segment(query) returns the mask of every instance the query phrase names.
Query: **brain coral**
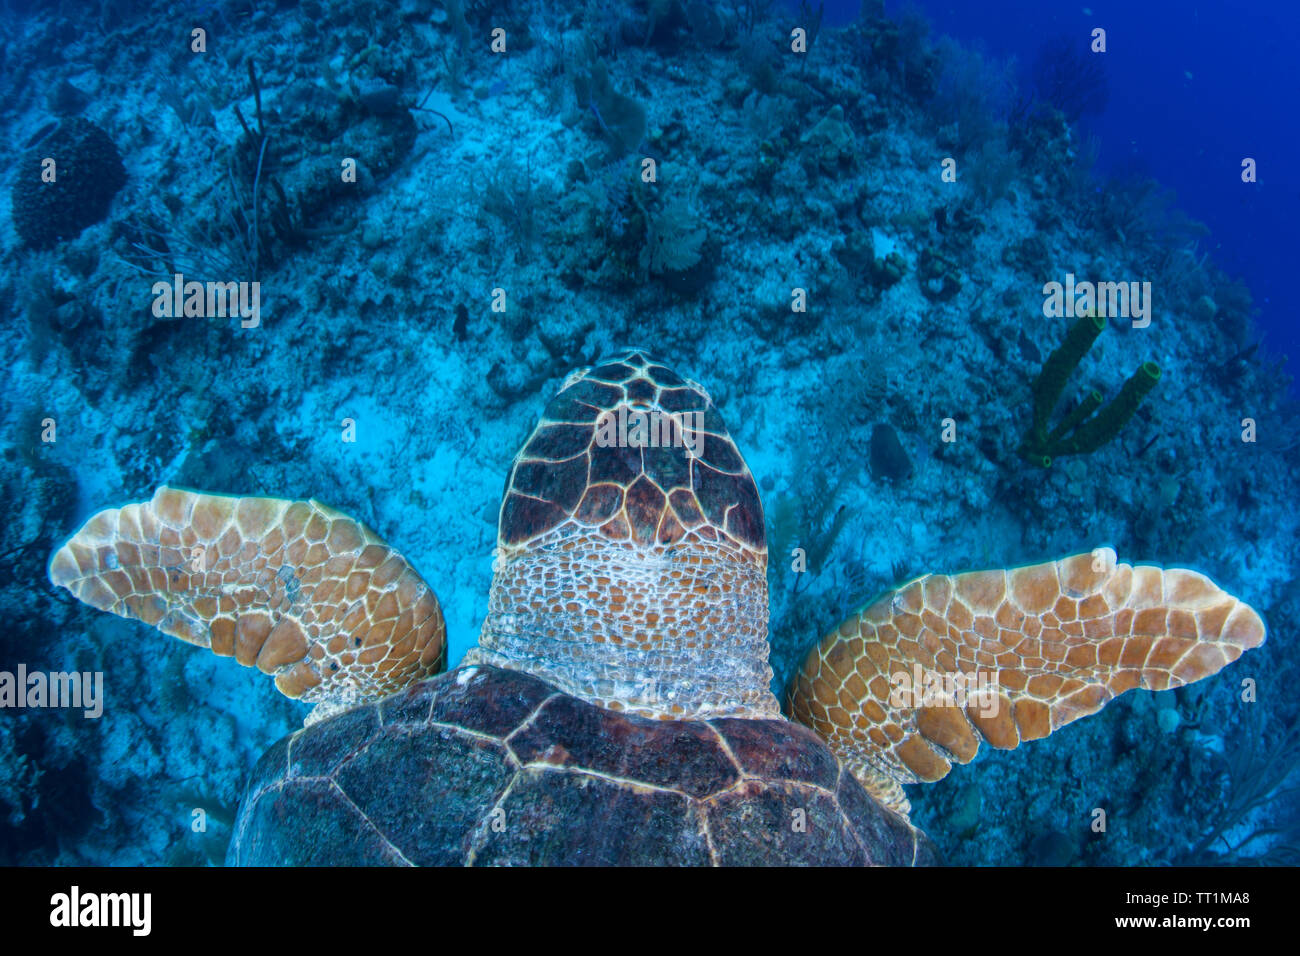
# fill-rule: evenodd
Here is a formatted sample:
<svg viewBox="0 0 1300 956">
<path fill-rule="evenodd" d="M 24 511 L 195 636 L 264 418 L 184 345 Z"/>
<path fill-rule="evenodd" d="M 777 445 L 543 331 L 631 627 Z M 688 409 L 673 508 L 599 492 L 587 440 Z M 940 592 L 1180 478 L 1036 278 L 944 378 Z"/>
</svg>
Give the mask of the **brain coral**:
<svg viewBox="0 0 1300 956">
<path fill-rule="evenodd" d="M 49 248 L 59 241 L 73 237 L 105 216 L 111 199 L 125 183 L 126 175 L 120 155 L 107 134 L 99 126 L 80 118 L 71 118 L 62 122 L 57 129 L 23 157 L 11 193 L 13 222 L 20 236 L 27 245 L 37 249 Z M 42 163 L 47 158 L 55 160 L 53 181 L 44 181 Z"/>
</svg>

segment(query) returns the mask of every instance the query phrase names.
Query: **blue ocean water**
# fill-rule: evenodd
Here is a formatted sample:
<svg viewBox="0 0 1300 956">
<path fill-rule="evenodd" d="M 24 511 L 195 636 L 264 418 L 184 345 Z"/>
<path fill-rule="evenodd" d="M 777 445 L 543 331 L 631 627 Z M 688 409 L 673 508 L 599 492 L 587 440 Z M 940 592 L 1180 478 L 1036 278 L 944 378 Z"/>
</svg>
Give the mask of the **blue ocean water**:
<svg viewBox="0 0 1300 956">
<path fill-rule="evenodd" d="M 146 530 L 130 549 L 92 522 L 79 592 L 50 558 L 93 516 L 175 486 L 217 494 L 319 500 L 364 523 L 406 558 L 442 605 L 451 668 L 477 643 L 492 588 L 501 497 L 516 454 L 569 374 L 635 345 L 707 391 L 753 475 L 766 517 L 772 689 L 782 695 L 813 644 L 873 599 L 923 574 L 1011 568 L 1113 547 L 1123 561 L 1196 570 L 1260 614 L 1269 638 L 1203 681 L 1167 687 L 1157 660 L 1204 662 L 1185 628 L 1213 637 L 1213 607 L 1166 618 L 1141 686 L 1121 695 L 1137 664 L 1034 652 L 1009 630 L 982 665 L 1016 675 L 1049 672 L 1016 702 L 1022 747 L 924 744 L 952 770 L 935 784 L 906 783 L 912 819 L 955 865 L 1294 864 L 1300 837 L 1294 773 L 1300 754 L 1296 691 L 1298 409 L 1287 354 L 1300 354 L 1285 292 L 1300 197 L 1285 164 L 1296 152 L 1296 10 L 1286 5 L 1036 2 L 805 3 L 648 0 L 618 5 L 444 0 L 122 3 L 8 5 L 0 15 L 0 123 L 12 148 L 0 219 L 5 388 L 0 494 L 10 513 L 0 544 L 0 864 L 218 865 L 225 861 L 245 785 L 261 754 L 302 725 L 310 707 L 277 692 L 267 673 L 322 676 L 319 658 L 245 666 L 156 632 L 149 620 L 218 647 L 222 596 L 300 613 L 314 598 L 305 554 L 214 584 L 176 585 L 206 554 Z M 81 707 L 31 697 L 28 676 L 86 674 Z M 1036 725 L 1059 677 L 1100 713 Z M 576 478 L 556 470 L 537 493 L 569 500 Z M 914 655 L 944 672 L 932 620 Z M 1005 741 L 996 729 L 959 718 L 970 740 Z M 124 579 L 146 596 L 116 600 Z"/>
<path fill-rule="evenodd" d="M 918 4 L 939 30 L 1001 58 L 1015 58 L 1028 74 L 1045 42 L 1066 34 L 1086 43 L 1094 28 L 1106 29 L 1109 41 L 1103 68 L 1111 93 L 1102 111 L 1082 118 L 1081 132 L 1098 140 L 1096 169 L 1108 177 L 1150 176 L 1177 195 L 1178 206 L 1211 230 L 1198 247 L 1251 288 L 1258 313 L 1256 320 L 1264 351 L 1275 358 L 1292 357 L 1289 373 L 1295 378 L 1294 356 L 1300 356 L 1300 331 L 1292 317 L 1285 285 L 1294 246 L 1294 224 L 1300 216 L 1300 190 L 1284 176 L 1286 159 L 1300 149 L 1300 131 L 1288 117 L 1289 105 L 1300 98 L 1300 78 L 1285 54 L 1300 36 L 1300 10 L 1290 3 L 1237 4 L 1227 0 L 1187 3 L 1045 3 L 1032 0 L 1001 0 L 978 4 L 924 0 Z M 1242 183 L 1242 160 L 1254 157 L 1260 170 L 1254 183 Z"/>
</svg>

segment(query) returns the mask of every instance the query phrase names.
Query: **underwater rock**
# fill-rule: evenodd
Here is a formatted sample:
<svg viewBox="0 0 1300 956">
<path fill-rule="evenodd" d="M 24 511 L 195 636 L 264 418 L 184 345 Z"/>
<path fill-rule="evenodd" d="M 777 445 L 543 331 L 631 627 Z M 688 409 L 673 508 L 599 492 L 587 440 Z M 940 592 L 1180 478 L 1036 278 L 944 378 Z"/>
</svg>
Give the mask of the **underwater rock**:
<svg viewBox="0 0 1300 956">
<path fill-rule="evenodd" d="M 869 268 L 874 258 L 874 245 L 870 234 L 862 230 L 854 230 L 843 238 L 837 238 L 832 242 L 831 251 L 838 261 L 852 274 L 860 274 Z"/>
<path fill-rule="evenodd" d="M 1208 295 L 1201 295 L 1194 303 L 1192 307 L 1193 316 L 1198 322 L 1207 323 L 1213 320 L 1219 312 L 1218 307 L 1214 300 Z"/>
<path fill-rule="evenodd" d="M 922 252 L 918 268 L 918 276 L 922 292 L 929 300 L 943 302 L 951 299 L 961 290 L 961 283 L 958 277 L 955 264 L 943 255 L 927 249 Z"/>
<path fill-rule="evenodd" d="M 837 104 L 804 136 L 803 141 L 808 148 L 812 165 L 827 173 L 833 173 L 850 165 L 855 155 L 855 140 L 851 129 L 845 120 L 843 108 Z"/>
<path fill-rule="evenodd" d="M 887 289 L 898 283 L 906 272 L 906 262 L 897 251 L 890 251 L 882 257 L 877 257 L 874 239 L 871 233 L 856 229 L 843 239 L 837 239 L 832 243 L 831 252 L 850 274 L 863 277 L 874 287 L 881 290 Z"/>
<path fill-rule="evenodd" d="M 694 35 L 701 45 L 707 47 L 715 47 L 721 44 L 727 35 L 720 17 L 711 4 L 696 0 L 689 0 L 684 6 L 684 12 Z"/>
<path fill-rule="evenodd" d="M 537 367 L 542 363 L 531 367 L 520 363 L 507 363 L 498 361 L 491 366 L 485 377 L 486 383 L 494 394 L 508 404 L 518 400 L 534 391 L 546 379 L 546 369 Z"/>
<path fill-rule="evenodd" d="M 400 112 L 404 109 L 401 99 L 401 91 L 395 86 L 376 79 L 368 79 L 358 84 L 357 95 L 360 106 L 368 113 L 381 116 Z"/>
<path fill-rule="evenodd" d="M 1176 731 L 1181 722 L 1181 717 L 1179 712 L 1176 707 L 1167 707 L 1157 711 L 1157 724 L 1161 732 L 1167 734 L 1171 734 Z"/>
<path fill-rule="evenodd" d="M 898 482 L 910 477 L 912 470 L 912 463 L 892 426 L 886 423 L 879 423 L 873 427 L 870 449 L 870 457 L 871 471 L 874 478 L 891 482 Z"/>
<path fill-rule="evenodd" d="M 19 166 L 19 177 L 11 189 L 12 217 L 16 230 L 27 245 L 35 249 L 45 249 L 74 236 L 105 217 L 112 199 L 125 183 L 126 175 L 120 154 L 104 130 L 85 119 L 69 118 L 24 156 Z"/>
<path fill-rule="evenodd" d="M 598 60 L 591 66 L 588 76 L 574 75 L 573 87 L 579 107 L 593 114 L 610 147 L 609 158 L 616 158 L 636 149 L 645 138 L 647 126 L 646 110 L 633 99 L 620 93 L 613 87 L 605 60 Z"/>
<path fill-rule="evenodd" d="M 64 79 L 58 82 L 47 98 L 47 106 L 54 113 L 65 116 L 80 114 L 92 101 L 89 95 Z"/>
<path fill-rule="evenodd" d="M 1051 265 L 1051 255 L 1046 243 L 1040 235 L 1031 235 L 1016 243 L 1003 249 L 1002 256 L 1003 263 L 1011 267 L 1035 276 L 1049 270 Z"/>
<path fill-rule="evenodd" d="M 951 832 L 964 839 L 974 836 L 980 827 L 982 806 L 982 800 L 979 788 L 973 785 L 968 785 L 961 790 L 955 802 L 955 806 L 949 821 L 949 827 Z"/>
<path fill-rule="evenodd" d="M 1032 841 L 1030 849 L 1030 865 L 1052 867 L 1067 866 L 1073 861 L 1077 853 L 1077 848 L 1070 837 L 1058 830 L 1048 830 L 1039 833 Z"/>
</svg>

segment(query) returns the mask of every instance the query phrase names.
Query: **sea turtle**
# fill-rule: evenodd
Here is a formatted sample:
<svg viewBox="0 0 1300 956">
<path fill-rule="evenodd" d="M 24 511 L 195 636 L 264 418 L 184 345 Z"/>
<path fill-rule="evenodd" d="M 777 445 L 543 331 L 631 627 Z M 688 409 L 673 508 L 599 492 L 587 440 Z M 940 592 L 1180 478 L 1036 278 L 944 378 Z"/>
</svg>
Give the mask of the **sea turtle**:
<svg viewBox="0 0 1300 956">
<path fill-rule="evenodd" d="M 316 502 L 203 494 L 163 487 L 149 501 L 95 514 L 52 558 L 49 577 L 84 601 L 263 670 L 289 696 L 316 703 L 303 728 L 275 745 L 252 771 L 228 859 L 235 864 L 506 863 L 920 863 L 936 861 L 932 844 L 909 824 L 902 784 L 941 779 L 954 761 L 969 762 L 982 740 L 999 749 L 1043 737 L 1132 687 L 1172 688 L 1214 673 L 1265 638 L 1260 616 L 1197 572 L 1118 563 L 1109 548 L 1018 569 L 922 576 L 863 607 L 814 646 L 787 691 L 785 717 L 770 687 L 765 528 L 758 488 L 705 389 L 636 350 L 569 375 L 513 463 L 501 505 L 493 584 L 479 642 L 458 668 L 444 675 L 445 627 L 434 593 L 402 556 L 356 520 Z"/>
</svg>

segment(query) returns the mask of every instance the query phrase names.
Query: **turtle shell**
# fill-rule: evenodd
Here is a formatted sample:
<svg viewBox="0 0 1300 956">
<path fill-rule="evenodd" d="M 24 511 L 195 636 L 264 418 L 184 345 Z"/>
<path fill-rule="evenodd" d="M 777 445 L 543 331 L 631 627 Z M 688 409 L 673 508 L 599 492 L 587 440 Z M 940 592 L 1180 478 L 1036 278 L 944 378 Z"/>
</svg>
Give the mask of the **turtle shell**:
<svg viewBox="0 0 1300 956">
<path fill-rule="evenodd" d="M 467 666 L 414 685 L 406 691 L 314 724 L 278 742 L 255 767 L 237 820 L 227 862 L 234 865 L 549 865 L 908 864 L 935 862 L 934 848 L 924 836 L 874 801 L 813 731 L 784 720 L 663 721 L 622 714 L 582 702 L 529 675 L 487 666 Z"/>
</svg>

